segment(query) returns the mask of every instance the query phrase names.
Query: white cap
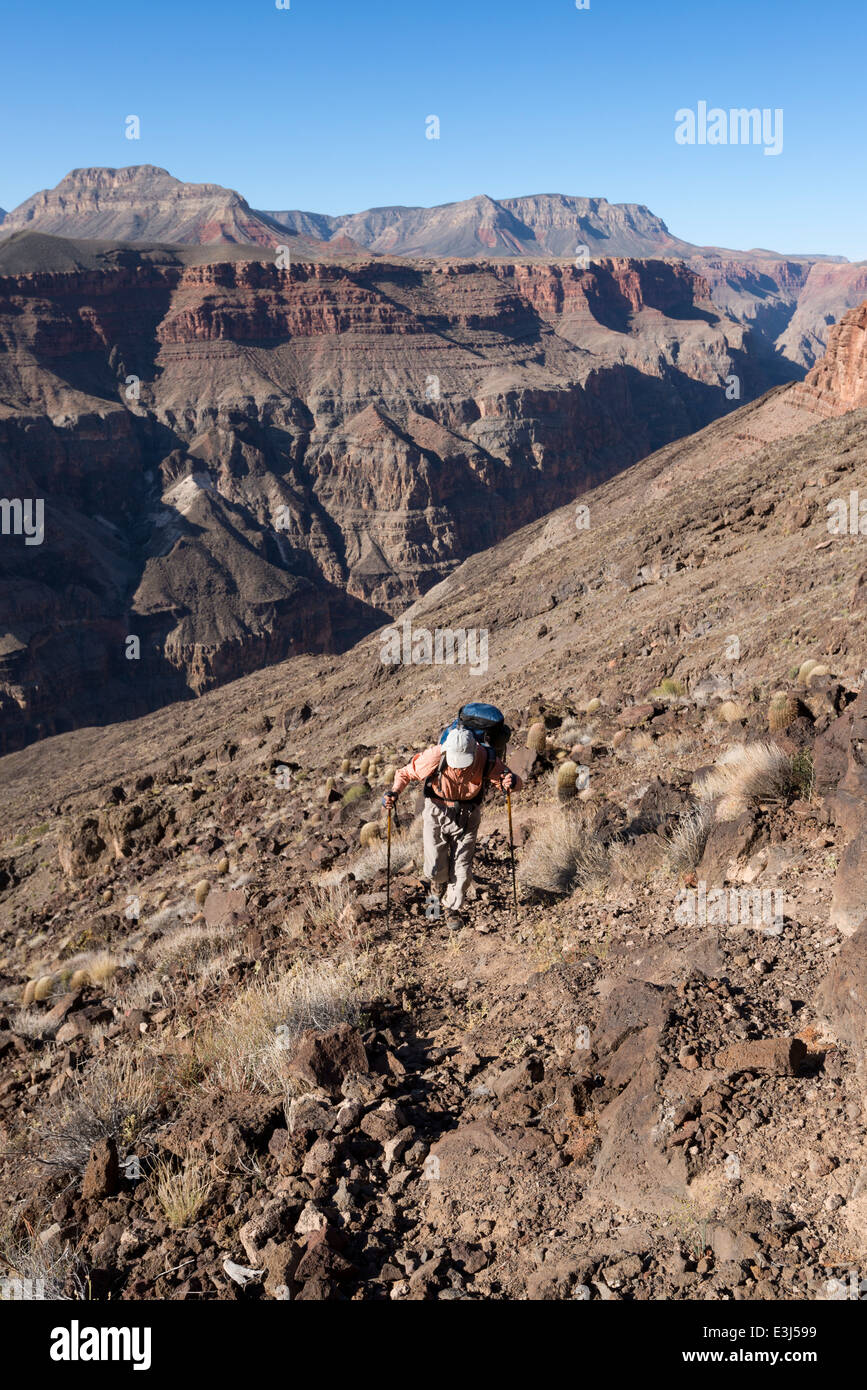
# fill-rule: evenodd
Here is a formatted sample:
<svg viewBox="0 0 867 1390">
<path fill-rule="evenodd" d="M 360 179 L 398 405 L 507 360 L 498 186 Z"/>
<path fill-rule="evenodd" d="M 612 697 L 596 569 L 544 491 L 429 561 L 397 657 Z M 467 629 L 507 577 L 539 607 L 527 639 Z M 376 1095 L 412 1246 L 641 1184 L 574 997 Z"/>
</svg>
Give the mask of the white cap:
<svg viewBox="0 0 867 1390">
<path fill-rule="evenodd" d="M 445 743 L 446 765 L 453 768 L 464 768 L 471 765 L 476 755 L 477 743 L 472 733 L 465 728 L 457 727 L 448 733 Z"/>
</svg>

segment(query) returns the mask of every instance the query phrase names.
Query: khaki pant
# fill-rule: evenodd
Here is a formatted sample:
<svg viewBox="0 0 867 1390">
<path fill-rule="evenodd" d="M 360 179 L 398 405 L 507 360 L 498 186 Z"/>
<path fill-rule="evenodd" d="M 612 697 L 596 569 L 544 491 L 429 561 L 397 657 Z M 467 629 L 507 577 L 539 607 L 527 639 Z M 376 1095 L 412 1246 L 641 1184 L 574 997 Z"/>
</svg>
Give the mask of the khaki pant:
<svg viewBox="0 0 867 1390">
<path fill-rule="evenodd" d="M 446 887 L 441 900 L 447 910 L 462 911 L 471 880 L 472 866 L 482 808 L 480 803 L 449 807 L 427 798 L 424 804 L 423 821 L 424 873 L 436 890 Z"/>
</svg>

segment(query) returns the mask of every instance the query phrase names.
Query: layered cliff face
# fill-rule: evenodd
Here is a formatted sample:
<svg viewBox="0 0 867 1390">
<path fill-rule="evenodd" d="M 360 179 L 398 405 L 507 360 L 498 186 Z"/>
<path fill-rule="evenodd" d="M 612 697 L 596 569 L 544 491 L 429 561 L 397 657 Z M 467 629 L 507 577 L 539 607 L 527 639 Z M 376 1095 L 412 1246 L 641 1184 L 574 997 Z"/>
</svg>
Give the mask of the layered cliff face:
<svg viewBox="0 0 867 1390">
<path fill-rule="evenodd" d="M 378 253 L 403 256 L 434 255 L 477 257 L 487 252 L 501 256 L 574 258 L 579 245 L 585 245 L 593 256 L 653 256 L 684 255 L 695 248 L 671 235 L 664 222 L 645 207 L 632 204 L 610 204 L 605 198 L 580 198 L 554 194 L 496 200 L 485 195 L 434 207 L 384 207 L 338 217 L 299 211 L 275 211 L 268 215 L 294 229 L 327 241 L 347 235 L 356 243 Z"/>
<path fill-rule="evenodd" d="M 186 184 L 153 165 L 116 169 L 94 168 L 74 170 L 53 189 L 39 192 L 8 214 L 0 232 L 0 248 L 23 229 L 74 239 L 111 238 L 137 243 L 159 241 L 186 244 L 285 246 L 292 260 L 335 261 L 364 250 L 374 256 L 537 260 L 626 257 L 682 260 L 707 281 L 716 308 L 746 325 L 768 358 L 779 357 L 790 376 L 812 368 L 824 351 L 829 326 L 867 294 L 867 266 L 825 256 L 784 256 L 764 250 L 734 251 L 692 244 L 673 235 L 659 216 L 640 204 L 610 204 L 606 199 L 547 194 L 498 199 L 483 195 L 434 207 L 387 206 L 338 216 L 302 211 L 257 211 L 236 192 L 214 184 Z"/>
<path fill-rule="evenodd" d="M 6 215 L 2 225 L 4 236 L 26 229 L 87 239 L 212 243 L 249 243 L 272 247 L 286 240 L 285 229 L 267 215 L 254 211 L 236 191 L 211 183 L 184 183 L 157 166 L 145 165 L 115 169 L 98 167 L 72 170 L 55 188 L 37 193 Z"/>
<path fill-rule="evenodd" d="M 226 261 L 203 263 L 201 254 L 89 247 L 76 268 L 0 277 L 0 462 L 3 498 L 44 502 L 44 541 L 30 544 L 12 509 L 0 540 L 3 582 L 0 681 L 5 747 L 84 722 L 115 720 L 298 652 L 340 648 L 426 592 L 465 558 L 671 440 L 689 433 L 774 384 L 777 365 L 754 353 L 748 333 L 713 309 L 705 280 L 678 263 L 614 260 L 590 266 L 503 263 L 312 262 L 283 269 L 250 247 Z M 67 242 L 51 263 L 70 264 Z"/>
<path fill-rule="evenodd" d="M 802 387 L 802 392 L 817 395 L 825 414 L 838 415 L 867 406 L 867 301 L 845 314 L 839 323 L 830 330 L 827 353 L 823 359 L 808 375 Z"/>
</svg>

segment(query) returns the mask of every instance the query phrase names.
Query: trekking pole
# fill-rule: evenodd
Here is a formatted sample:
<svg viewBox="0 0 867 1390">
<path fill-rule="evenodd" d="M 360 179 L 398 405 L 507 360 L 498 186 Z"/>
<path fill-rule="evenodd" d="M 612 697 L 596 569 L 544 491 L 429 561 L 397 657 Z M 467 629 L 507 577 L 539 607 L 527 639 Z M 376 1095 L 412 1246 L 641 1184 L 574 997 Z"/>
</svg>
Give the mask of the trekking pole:
<svg viewBox="0 0 867 1390">
<path fill-rule="evenodd" d="M 511 866 L 515 923 L 516 929 L 518 925 L 518 908 L 516 884 L 516 875 L 513 830 L 511 796 L 510 789 L 506 794 L 507 804 Z"/>
<path fill-rule="evenodd" d="M 392 811 L 390 807 L 388 810 L 387 831 L 387 877 L 386 900 L 386 919 L 387 930 L 390 930 L 390 891 L 391 869 L 391 849 L 392 827 Z"/>
</svg>

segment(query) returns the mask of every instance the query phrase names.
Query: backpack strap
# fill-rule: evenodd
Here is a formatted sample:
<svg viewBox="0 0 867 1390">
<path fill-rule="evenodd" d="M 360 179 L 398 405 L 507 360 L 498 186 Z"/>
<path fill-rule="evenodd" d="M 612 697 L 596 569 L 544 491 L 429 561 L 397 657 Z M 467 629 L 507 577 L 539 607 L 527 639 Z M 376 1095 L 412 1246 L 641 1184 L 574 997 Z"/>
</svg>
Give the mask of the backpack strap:
<svg viewBox="0 0 867 1390">
<path fill-rule="evenodd" d="M 496 752 L 486 743 L 482 743 L 481 746 L 485 749 L 486 761 L 482 776 L 482 782 L 479 790 L 473 797 L 462 800 L 457 804 L 468 806 L 476 804 L 482 800 L 488 788 L 492 768 L 497 756 Z M 447 765 L 446 753 L 442 754 L 436 773 L 431 773 L 424 783 L 423 792 L 425 798 L 429 797 L 436 800 L 444 800 L 432 792 L 432 783 L 435 778 L 439 781 Z"/>
</svg>

